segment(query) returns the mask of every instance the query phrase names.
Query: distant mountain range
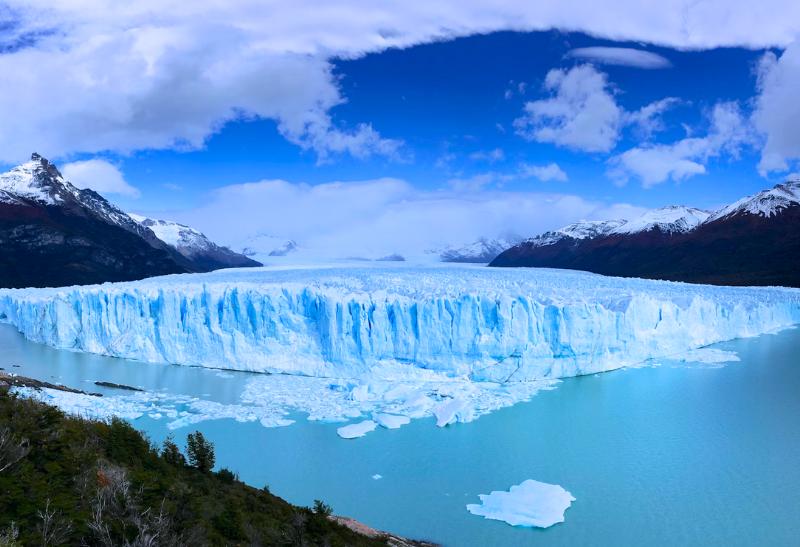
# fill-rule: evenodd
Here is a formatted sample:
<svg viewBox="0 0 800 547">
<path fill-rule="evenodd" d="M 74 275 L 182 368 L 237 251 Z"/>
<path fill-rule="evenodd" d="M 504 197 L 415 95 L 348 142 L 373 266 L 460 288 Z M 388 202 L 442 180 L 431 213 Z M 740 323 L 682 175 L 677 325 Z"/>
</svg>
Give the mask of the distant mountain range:
<svg viewBox="0 0 800 547">
<path fill-rule="evenodd" d="M 800 286 L 800 180 L 790 180 L 773 188 L 742 199 L 715 212 L 710 212 L 683 206 L 674 206 L 653 210 L 634 220 L 584 221 L 524 241 L 502 252 L 489 265 L 504 267 L 526 266 L 583 270 L 608 275 L 730 285 L 773 285 Z"/>
<path fill-rule="evenodd" d="M 523 239 L 511 237 L 509 238 L 481 238 L 470 244 L 459 246 L 450 246 L 437 251 L 431 251 L 431 253 L 436 254 L 442 262 L 471 263 L 489 263 L 502 252 Z"/>
<path fill-rule="evenodd" d="M 26 287 L 59 286 L 131 280 L 162 274 L 207 271 L 225 266 L 258 265 L 258 263 L 214 245 L 198 232 L 196 240 L 207 242 L 206 251 L 195 253 L 183 244 L 183 236 L 165 241 L 144 222 L 139 222 L 90 189 L 78 189 L 64 178 L 55 166 L 37 154 L 33 154 L 30 161 L 0 175 L 0 287 Z"/>
</svg>

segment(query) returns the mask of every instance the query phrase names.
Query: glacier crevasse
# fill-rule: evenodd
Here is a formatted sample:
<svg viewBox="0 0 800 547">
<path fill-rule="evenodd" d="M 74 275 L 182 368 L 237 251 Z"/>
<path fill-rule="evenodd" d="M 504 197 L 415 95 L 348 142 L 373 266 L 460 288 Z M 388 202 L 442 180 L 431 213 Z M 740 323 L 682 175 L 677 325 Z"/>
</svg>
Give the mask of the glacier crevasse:
<svg viewBox="0 0 800 547">
<path fill-rule="evenodd" d="M 354 377 L 368 372 L 379 377 L 412 377 L 421 368 L 475 380 L 512 381 L 567 377 L 609 370 L 735 338 L 757 335 L 800 323 L 800 289 L 716 287 L 644 280 L 612 278 L 578 272 L 529 269 L 494 269 L 469 266 L 396 266 L 376 266 L 230 270 L 212 273 L 168 276 L 135 282 L 69 288 L 0 290 L 0 319 L 12 324 L 28 339 L 56 347 L 144 361 L 253 371 L 335 377 Z"/>
</svg>

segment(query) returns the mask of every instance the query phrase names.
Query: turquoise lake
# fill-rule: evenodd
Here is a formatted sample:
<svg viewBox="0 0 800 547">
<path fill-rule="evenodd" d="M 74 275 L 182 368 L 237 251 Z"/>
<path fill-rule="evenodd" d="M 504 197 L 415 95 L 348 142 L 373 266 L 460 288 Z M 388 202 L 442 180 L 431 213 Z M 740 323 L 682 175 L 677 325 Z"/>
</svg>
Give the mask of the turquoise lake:
<svg viewBox="0 0 800 547">
<path fill-rule="evenodd" d="M 800 545 L 800 329 L 719 344 L 714 347 L 736 352 L 741 360 L 721 366 L 662 362 L 661 366 L 635 368 L 564 380 L 553 390 L 540 392 L 532 400 L 488 414 L 471 423 L 437 428 L 433 419 L 416 420 L 398 430 L 378 430 L 361 439 L 346 441 L 336 435 L 337 424 L 308 422 L 301 415 L 293 426 L 269 429 L 256 422 L 240 423 L 229 419 L 207 421 L 171 432 L 182 442 L 186 434 L 198 428 L 216 444 L 218 465 L 237 471 L 241 479 L 257 487 L 265 486 L 294 504 L 309 505 L 318 497 L 332 505 L 336 513 L 356 518 L 374 527 L 451 546 L 571 545 Z M 121 394 L 92 384 L 97 379 L 192 395 L 224 403 L 236 403 L 250 373 L 232 373 L 221 379 L 217 371 L 185 367 L 153 365 L 57 350 L 28 342 L 9 325 L 0 325 L 0 366 L 10 371 L 91 391 Z M 507 489 L 529 478 L 562 486 L 576 497 L 563 522 L 547 529 L 516 528 L 467 513 L 464 505 L 478 502 L 478 494 Z M 143 417 L 132 422 L 158 443 L 169 433 L 165 421 Z"/>
</svg>

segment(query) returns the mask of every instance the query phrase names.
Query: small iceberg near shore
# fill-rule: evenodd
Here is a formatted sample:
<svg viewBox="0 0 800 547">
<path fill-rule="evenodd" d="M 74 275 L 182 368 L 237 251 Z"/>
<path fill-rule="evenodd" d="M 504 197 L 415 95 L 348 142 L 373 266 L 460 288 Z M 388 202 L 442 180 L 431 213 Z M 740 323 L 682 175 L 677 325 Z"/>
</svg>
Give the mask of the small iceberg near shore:
<svg viewBox="0 0 800 547">
<path fill-rule="evenodd" d="M 371 420 L 366 420 L 361 422 L 344 426 L 337 429 L 337 434 L 344 439 L 350 439 L 362 437 L 368 433 L 373 431 L 377 428 L 377 423 Z"/>
<path fill-rule="evenodd" d="M 560 486 L 541 482 L 534 480 L 527 480 L 522 483 L 511 487 L 509 491 L 494 491 L 489 494 L 479 495 L 482 504 L 470 504 L 465 507 L 470 513 L 490 519 L 503 521 L 513 526 L 522 526 L 546 528 L 564 521 L 564 513 L 575 499 L 570 493 Z"/>
</svg>

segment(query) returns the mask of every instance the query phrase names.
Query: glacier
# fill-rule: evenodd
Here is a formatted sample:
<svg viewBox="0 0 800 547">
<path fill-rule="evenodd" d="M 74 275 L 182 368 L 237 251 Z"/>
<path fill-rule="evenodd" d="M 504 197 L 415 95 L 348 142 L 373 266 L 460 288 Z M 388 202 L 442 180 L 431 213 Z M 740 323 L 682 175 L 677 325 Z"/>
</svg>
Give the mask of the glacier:
<svg viewBox="0 0 800 547">
<path fill-rule="evenodd" d="M 205 274 L 172 275 L 133 282 L 62 288 L 0 290 L 0 319 L 15 326 L 26 338 L 49 346 L 148 362 L 333 378 L 369 378 L 387 381 L 412 380 L 427 372 L 453 378 L 500 383 L 554 379 L 606 371 L 676 354 L 725 340 L 768 333 L 800 322 L 800 289 L 719 287 L 646 280 L 613 278 L 580 272 L 539 269 L 496 269 L 465 265 L 335 264 L 226 270 Z M 455 402 L 438 412 L 446 423 L 459 412 Z"/>
</svg>

